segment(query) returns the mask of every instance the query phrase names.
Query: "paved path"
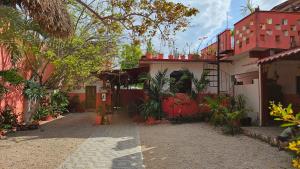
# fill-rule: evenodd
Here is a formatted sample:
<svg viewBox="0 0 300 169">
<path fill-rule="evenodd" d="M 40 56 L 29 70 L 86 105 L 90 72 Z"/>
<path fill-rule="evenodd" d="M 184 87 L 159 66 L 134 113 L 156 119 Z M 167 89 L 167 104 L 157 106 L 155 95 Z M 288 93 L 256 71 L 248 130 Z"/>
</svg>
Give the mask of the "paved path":
<svg viewBox="0 0 300 169">
<path fill-rule="evenodd" d="M 143 163 L 138 130 L 137 126 L 132 124 L 127 124 L 125 125 L 119 125 L 101 126 L 84 142 L 83 142 L 75 152 L 71 154 L 59 168 L 60 169 L 139 169 L 143 168 Z"/>
</svg>

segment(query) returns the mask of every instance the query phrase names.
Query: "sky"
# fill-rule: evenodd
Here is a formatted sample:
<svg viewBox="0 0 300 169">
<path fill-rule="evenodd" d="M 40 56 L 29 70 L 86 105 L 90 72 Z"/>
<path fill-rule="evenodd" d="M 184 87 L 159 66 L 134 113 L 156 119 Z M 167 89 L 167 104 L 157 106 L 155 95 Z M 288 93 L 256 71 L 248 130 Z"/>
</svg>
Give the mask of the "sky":
<svg viewBox="0 0 300 169">
<path fill-rule="evenodd" d="M 241 6 L 245 5 L 246 0 L 170 0 L 172 1 L 181 3 L 191 7 L 197 8 L 200 11 L 198 15 L 190 19 L 190 25 L 185 32 L 178 32 L 175 37 L 176 40 L 175 45 L 180 53 L 186 52 L 187 55 L 190 49 L 191 53 L 192 52 L 202 48 L 216 39 L 216 34 L 220 33 L 226 29 L 228 24 L 228 28 L 233 28 L 233 25 L 244 17 L 241 11 Z M 268 10 L 277 5 L 285 1 L 286 0 L 252 0 L 253 4 L 260 7 L 261 10 Z M 158 51 L 167 55 L 170 53 L 170 48 L 163 46 L 161 41 L 157 39 L 153 39 L 153 43 L 155 47 Z M 202 41 L 198 39 L 202 37 L 208 37 L 207 39 Z"/>
</svg>

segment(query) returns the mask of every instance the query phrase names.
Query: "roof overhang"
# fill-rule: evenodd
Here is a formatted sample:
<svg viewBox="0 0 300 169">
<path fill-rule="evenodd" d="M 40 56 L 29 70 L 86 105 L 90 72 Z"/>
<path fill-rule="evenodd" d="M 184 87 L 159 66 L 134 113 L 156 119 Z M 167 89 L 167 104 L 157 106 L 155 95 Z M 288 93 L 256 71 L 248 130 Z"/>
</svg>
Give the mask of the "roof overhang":
<svg viewBox="0 0 300 169">
<path fill-rule="evenodd" d="M 293 49 L 279 53 L 268 57 L 263 58 L 257 61 L 257 64 L 264 64 L 280 60 L 300 60 L 300 47 Z"/>
</svg>

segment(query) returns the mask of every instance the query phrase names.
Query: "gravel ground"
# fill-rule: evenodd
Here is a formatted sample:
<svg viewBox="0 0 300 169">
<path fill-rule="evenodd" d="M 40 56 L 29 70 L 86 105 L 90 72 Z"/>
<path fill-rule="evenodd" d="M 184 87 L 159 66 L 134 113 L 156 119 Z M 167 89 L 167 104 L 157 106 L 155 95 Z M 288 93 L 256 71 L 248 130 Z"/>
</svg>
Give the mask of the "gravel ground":
<svg viewBox="0 0 300 169">
<path fill-rule="evenodd" d="M 16 133 L 10 134 L 6 140 L 0 140 L 0 169 L 52 169 L 57 167 L 65 160 L 67 156 L 77 148 L 80 144 L 92 134 L 96 127 L 92 127 L 94 113 L 83 113 L 81 114 L 70 114 L 65 117 L 43 125 L 41 126 L 40 130 L 18 132 Z"/>
<path fill-rule="evenodd" d="M 140 125 L 139 128 L 143 154 L 144 158 L 144 165 L 149 169 L 281 169 L 290 168 L 290 157 L 286 152 L 280 151 L 276 148 L 270 147 L 269 145 L 254 139 L 243 136 L 226 136 L 208 124 L 202 123 L 195 123 L 193 124 L 189 124 L 175 125 L 169 124 L 153 126 L 148 126 Z"/>
</svg>

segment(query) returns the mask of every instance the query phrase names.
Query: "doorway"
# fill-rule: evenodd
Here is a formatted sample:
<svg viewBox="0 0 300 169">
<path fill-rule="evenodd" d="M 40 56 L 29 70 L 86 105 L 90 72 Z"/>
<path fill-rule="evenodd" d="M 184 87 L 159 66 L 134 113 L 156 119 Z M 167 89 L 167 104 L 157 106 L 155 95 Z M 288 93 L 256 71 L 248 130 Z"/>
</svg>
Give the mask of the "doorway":
<svg viewBox="0 0 300 169">
<path fill-rule="evenodd" d="M 86 110 L 95 110 L 96 108 L 96 86 L 86 86 Z"/>
</svg>

